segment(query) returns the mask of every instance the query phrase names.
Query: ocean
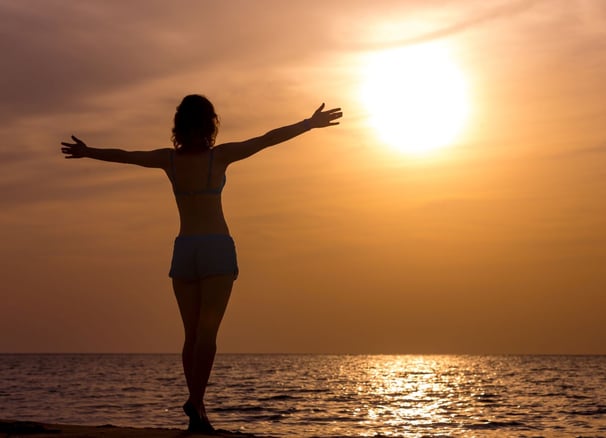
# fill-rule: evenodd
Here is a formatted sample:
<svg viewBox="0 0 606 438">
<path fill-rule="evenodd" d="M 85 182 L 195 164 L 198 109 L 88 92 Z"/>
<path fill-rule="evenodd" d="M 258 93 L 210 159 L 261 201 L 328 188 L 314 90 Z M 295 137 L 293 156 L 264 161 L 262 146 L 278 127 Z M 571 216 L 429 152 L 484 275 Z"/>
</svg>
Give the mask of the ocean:
<svg viewBox="0 0 606 438">
<path fill-rule="evenodd" d="M 279 437 L 393 436 L 406 437 L 606 437 L 606 356 L 490 356 L 424 355 L 297 355 L 221 354 L 217 357 L 206 399 L 209 416 L 216 428 Z M 178 354 L 2 354 L 0 358 L 0 418 L 5 419 L 69 424 L 185 428 L 187 422 L 180 408 L 187 395 Z"/>
</svg>

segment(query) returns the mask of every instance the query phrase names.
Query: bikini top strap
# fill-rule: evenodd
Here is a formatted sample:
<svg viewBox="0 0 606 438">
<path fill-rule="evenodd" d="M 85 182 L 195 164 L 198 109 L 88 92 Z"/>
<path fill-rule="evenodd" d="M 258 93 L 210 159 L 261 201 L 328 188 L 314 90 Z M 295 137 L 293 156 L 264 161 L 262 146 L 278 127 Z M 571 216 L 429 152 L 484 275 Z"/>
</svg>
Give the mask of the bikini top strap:
<svg viewBox="0 0 606 438">
<path fill-rule="evenodd" d="M 177 181 L 175 180 L 176 176 L 176 170 L 174 156 L 176 151 L 172 150 L 170 152 L 170 171 L 172 174 L 173 185 Z"/>
<path fill-rule="evenodd" d="M 225 183 L 225 176 L 223 180 L 223 185 L 217 188 L 211 188 L 212 176 L 212 170 L 214 155 L 214 151 L 211 149 L 209 157 L 208 166 L 208 170 L 207 185 L 205 189 L 184 191 L 185 190 L 178 190 L 177 185 L 176 176 L 175 151 L 171 151 L 170 156 L 170 166 L 168 170 L 169 174 L 169 178 L 172 184 L 174 193 L 177 194 L 190 194 L 188 195 L 209 193 L 214 194 L 220 194 Z"/>
<path fill-rule="evenodd" d="M 214 151 L 213 149 L 210 149 L 209 163 L 208 166 L 207 186 L 207 190 L 211 188 L 211 183 L 212 167 L 213 163 Z"/>
</svg>

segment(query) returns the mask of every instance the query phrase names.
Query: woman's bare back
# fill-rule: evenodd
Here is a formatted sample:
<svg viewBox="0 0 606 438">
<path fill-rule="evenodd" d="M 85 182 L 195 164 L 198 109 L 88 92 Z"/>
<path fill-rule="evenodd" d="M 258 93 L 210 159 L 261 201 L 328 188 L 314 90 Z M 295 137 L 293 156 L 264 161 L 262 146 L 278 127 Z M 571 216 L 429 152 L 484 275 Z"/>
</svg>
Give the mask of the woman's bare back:
<svg viewBox="0 0 606 438">
<path fill-rule="evenodd" d="M 180 235 L 229 234 L 228 227 L 223 214 L 221 199 L 221 194 L 225 181 L 226 165 L 216 158 L 213 148 L 199 153 L 180 153 L 170 150 L 170 165 L 166 172 L 172 184 L 180 218 Z"/>
</svg>

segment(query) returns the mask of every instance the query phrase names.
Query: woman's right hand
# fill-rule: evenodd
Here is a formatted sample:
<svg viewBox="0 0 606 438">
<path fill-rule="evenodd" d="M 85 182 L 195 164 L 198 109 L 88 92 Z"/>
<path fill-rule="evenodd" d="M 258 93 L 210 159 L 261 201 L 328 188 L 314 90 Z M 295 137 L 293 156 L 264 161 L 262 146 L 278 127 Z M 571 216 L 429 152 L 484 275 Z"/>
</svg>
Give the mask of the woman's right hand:
<svg viewBox="0 0 606 438">
<path fill-rule="evenodd" d="M 71 137 L 75 143 L 62 142 L 61 145 L 62 145 L 61 152 L 66 155 L 65 157 L 66 159 L 75 158 L 81 158 L 87 156 L 88 147 L 83 141 L 72 135 Z"/>
</svg>

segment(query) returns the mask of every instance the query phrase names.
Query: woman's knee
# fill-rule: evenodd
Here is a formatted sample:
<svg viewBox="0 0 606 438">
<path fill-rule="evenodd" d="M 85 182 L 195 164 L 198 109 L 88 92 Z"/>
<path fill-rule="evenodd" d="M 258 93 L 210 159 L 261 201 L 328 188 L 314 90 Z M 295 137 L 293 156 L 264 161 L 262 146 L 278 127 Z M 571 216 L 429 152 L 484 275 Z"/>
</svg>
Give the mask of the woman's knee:
<svg viewBox="0 0 606 438">
<path fill-rule="evenodd" d="M 203 351 L 205 352 L 214 353 L 216 350 L 216 333 L 211 333 L 199 332 L 197 337 L 195 341 L 194 349 L 199 352 Z"/>
<path fill-rule="evenodd" d="M 195 333 L 188 334 L 186 334 L 183 345 L 183 352 L 186 352 L 191 351 L 195 348 L 196 342 L 196 337 Z"/>
<path fill-rule="evenodd" d="M 215 327 L 208 327 L 203 325 L 198 327 L 198 331 L 196 335 L 195 347 L 197 350 L 202 349 L 211 351 L 217 349 L 217 331 Z"/>
</svg>

